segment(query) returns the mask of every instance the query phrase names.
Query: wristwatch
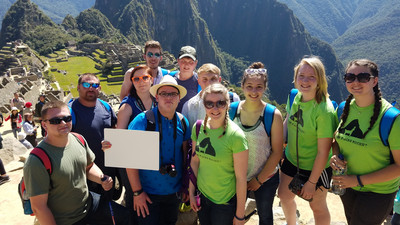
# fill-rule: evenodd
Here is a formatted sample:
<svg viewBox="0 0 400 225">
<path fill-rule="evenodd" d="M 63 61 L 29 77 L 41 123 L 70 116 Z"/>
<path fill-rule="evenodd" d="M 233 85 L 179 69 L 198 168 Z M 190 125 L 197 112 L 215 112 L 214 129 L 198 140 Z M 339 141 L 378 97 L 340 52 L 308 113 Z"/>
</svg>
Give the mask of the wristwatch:
<svg viewBox="0 0 400 225">
<path fill-rule="evenodd" d="M 133 192 L 133 196 L 139 196 L 143 191 L 143 189 L 139 189 L 141 190 L 135 191 Z"/>
</svg>

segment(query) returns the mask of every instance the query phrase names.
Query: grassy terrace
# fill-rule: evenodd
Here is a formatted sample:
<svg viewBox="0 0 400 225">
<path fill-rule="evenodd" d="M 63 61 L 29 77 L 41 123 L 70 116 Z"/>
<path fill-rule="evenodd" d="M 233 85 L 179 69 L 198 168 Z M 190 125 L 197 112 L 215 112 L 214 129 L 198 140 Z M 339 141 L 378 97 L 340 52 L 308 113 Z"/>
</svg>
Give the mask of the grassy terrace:
<svg viewBox="0 0 400 225">
<path fill-rule="evenodd" d="M 78 97 L 78 93 L 76 89 L 78 78 L 78 74 L 89 73 L 93 73 L 97 74 L 101 81 L 102 91 L 107 94 L 119 94 L 120 90 L 121 82 L 108 84 L 106 80 L 107 75 L 102 75 L 101 72 L 94 67 L 96 62 L 87 57 L 81 56 L 83 57 L 70 57 L 67 62 L 63 62 L 57 63 L 54 58 L 47 58 L 50 64 L 51 68 L 55 68 L 58 70 L 63 70 L 67 72 L 66 76 L 56 71 L 54 72 L 50 72 L 51 75 L 54 76 L 60 85 L 61 88 L 65 90 L 70 90 L 74 97 Z M 63 56 L 63 53 L 57 52 L 57 56 Z"/>
</svg>

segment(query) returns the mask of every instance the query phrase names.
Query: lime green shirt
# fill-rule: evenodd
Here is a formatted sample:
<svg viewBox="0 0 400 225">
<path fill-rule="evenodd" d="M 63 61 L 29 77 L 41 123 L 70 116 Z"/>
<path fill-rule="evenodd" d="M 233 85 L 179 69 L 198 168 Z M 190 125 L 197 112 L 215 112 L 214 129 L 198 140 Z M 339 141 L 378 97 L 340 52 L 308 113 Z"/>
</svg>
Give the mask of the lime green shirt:
<svg viewBox="0 0 400 225">
<path fill-rule="evenodd" d="M 237 125 L 230 120 L 226 129 L 226 134 L 220 138 L 219 137 L 223 132 L 223 127 L 216 129 L 207 129 L 207 134 L 204 133 L 202 124 L 198 138 L 196 136 L 196 125 L 193 126 L 192 133 L 192 140 L 196 142 L 196 153 L 200 160 L 197 179 L 197 185 L 202 194 L 216 204 L 223 204 L 229 201 L 236 193 L 236 178 L 234 169 L 233 154 L 248 150 L 247 141 L 243 132 Z"/>
<path fill-rule="evenodd" d="M 348 117 L 343 127 L 339 129 L 335 137 L 341 152 L 347 162 L 348 169 L 347 174 L 352 175 L 362 175 L 372 173 L 382 169 L 390 165 L 390 147 L 384 146 L 380 138 L 379 129 L 381 119 L 384 113 L 391 105 L 386 100 L 382 100 L 382 107 L 378 118 L 374 125 L 364 139 L 362 139 L 363 134 L 368 128 L 370 124 L 370 119 L 373 114 L 374 104 L 366 107 L 358 107 L 353 99 L 350 104 L 350 108 Z M 389 181 L 365 185 L 363 188 L 359 187 L 353 187 L 354 190 L 366 192 L 372 192 L 384 194 L 392 193 L 398 190 L 400 178 L 396 178 Z M 398 116 L 392 127 L 388 140 L 391 150 L 400 150 L 400 120 Z"/>
<path fill-rule="evenodd" d="M 285 154 L 287 158 L 292 164 L 297 165 L 296 146 L 297 120 L 297 116 L 299 112 L 298 139 L 299 165 L 300 169 L 311 171 L 318 151 L 318 138 L 333 138 L 333 134 L 337 126 L 337 119 L 334 108 L 330 100 L 324 100 L 318 104 L 314 99 L 307 102 L 301 102 L 302 95 L 299 91 L 294 100 L 291 109 L 289 103 L 287 105 L 288 119 L 287 123 L 288 131 L 288 144 L 285 150 Z M 327 161 L 325 169 L 329 166 L 329 162 Z"/>
</svg>

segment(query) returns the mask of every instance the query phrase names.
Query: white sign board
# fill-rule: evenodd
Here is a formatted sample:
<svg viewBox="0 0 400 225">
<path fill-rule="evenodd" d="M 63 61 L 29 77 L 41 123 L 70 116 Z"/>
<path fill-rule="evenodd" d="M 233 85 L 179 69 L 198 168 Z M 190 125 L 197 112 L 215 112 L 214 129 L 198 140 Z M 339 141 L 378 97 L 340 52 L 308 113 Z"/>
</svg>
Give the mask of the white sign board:
<svg viewBox="0 0 400 225">
<path fill-rule="evenodd" d="M 152 131 L 140 131 L 121 129 L 116 129 L 106 128 L 104 131 L 105 139 L 111 143 L 112 147 L 105 151 L 105 166 L 114 167 L 152 170 L 159 170 L 159 133 Z"/>
</svg>

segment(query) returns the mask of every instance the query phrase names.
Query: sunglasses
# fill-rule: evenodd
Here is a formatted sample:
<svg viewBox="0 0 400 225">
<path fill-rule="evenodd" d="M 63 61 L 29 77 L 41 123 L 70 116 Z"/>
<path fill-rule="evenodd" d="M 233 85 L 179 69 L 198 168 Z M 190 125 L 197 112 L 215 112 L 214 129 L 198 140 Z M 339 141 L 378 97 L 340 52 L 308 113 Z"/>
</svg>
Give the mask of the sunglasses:
<svg viewBox="0 0 400 225">
<path fill-rule="evenodd" d="M 91 87 L 95 88 L 95 89 L 99 87 L 101 85 L 98 83 L 93 83 L 83 82 L 81 83 L 84 88 L 88 88 Z"/>
<path fill-rule="evenodd" d="M 357 75 L 356 75 L 352 73 L 347 73 L 344 75 L 344 79 L 346 83 L 351 83 L 355 81 L 356 79 L 361 83 L 365 83 L 369 82 L 372 77 L 373 79 L 373 76 L 371 74 L 367 73 L 360 73 Z"/>
<path fill-rule="evenodd" d="M 146 81 L 148 81 L 151 77 L 151 76 L 147 74 L 147 75 L 132 77 L 131 80 L 136 83 L 137 83 L 141 80 L 145 82 Z"/>
<path fill-rule="evenodd" d="M 63 122 L 67 123 L 72 121 L 72 116 L 71 115 L 67 116 L 61 117 L 56 117 L 46 120 L 43 121 L 49 121 L 50 124 L 54 124 L 56 125 L 61 123 L 61 121 L 65 121 Z"/>
<path fill-rule="evenodd" d="M 216 102 L 210 101 L 204 101 L 204 104 L 205 108 L 210 109 L 214 108 L 214 107 L 218 108 L 222 108 L 226 106 L 227 105 L 227 101 L 221 100 Z"/>
<path fill-rule="evenodd" d="M 161 57 L 160 53 L 156 53 L 148 52 L 147 55 L 147 57 L 152 58 L 154 56 L 156 58 L 160 58 Z"/>
<path fill-rule="evenodd" d="M 173 92 L 169 93 L 165 92 L 160 92 L 162 93 L 158 93 L 158 95 L 164 97 L 164 98 L 168 97 L 172 97 L 174 98 L 180 95 L 179 94 L 178 92 Z"/>
<path fill-rule="evenodd" d="M 261 68 L 259 69 L 247 69 L 246 68 L 245 73 L 249 75 L 260 74 L 267 74 L 267 69 Z"/>
</svg>

